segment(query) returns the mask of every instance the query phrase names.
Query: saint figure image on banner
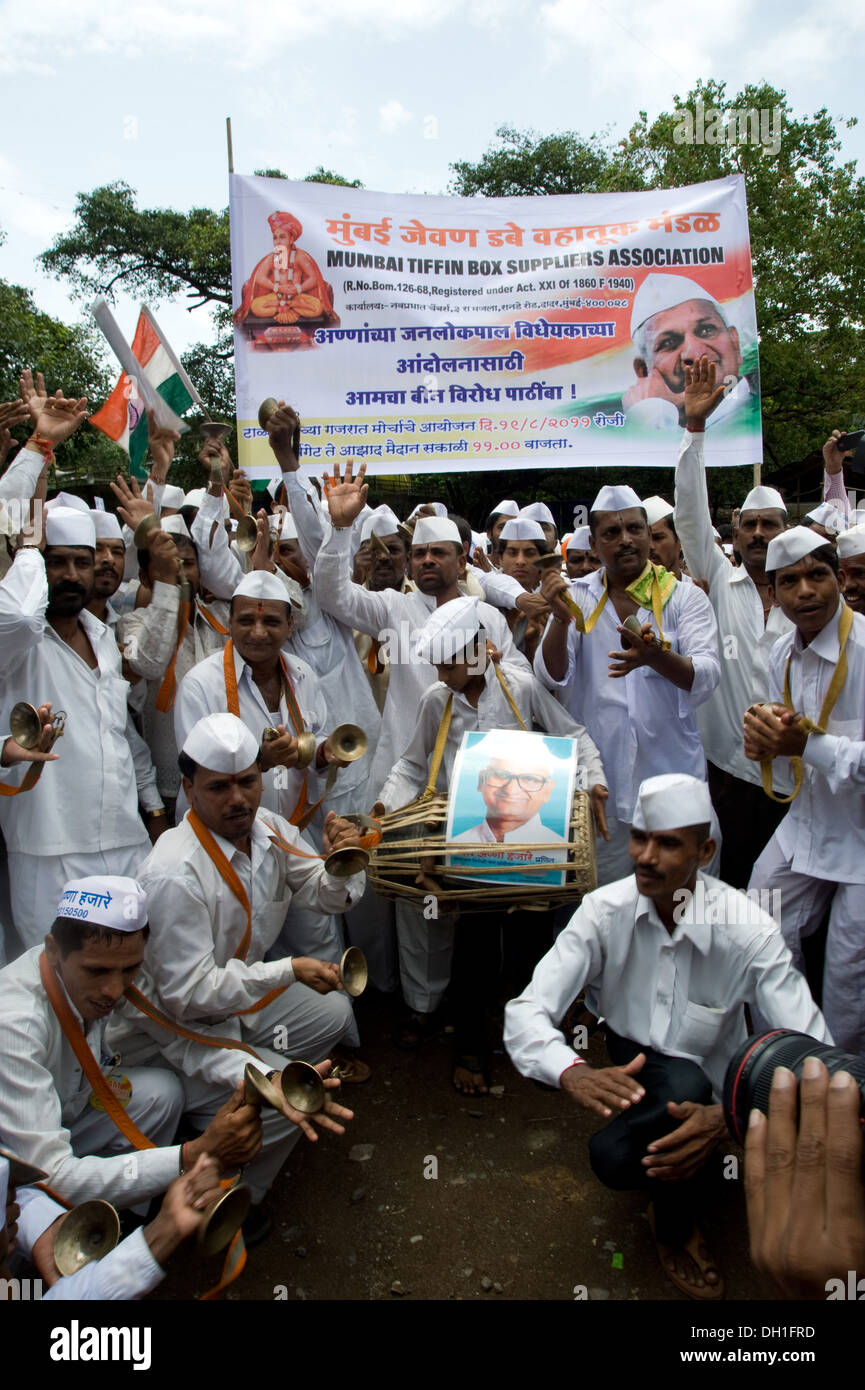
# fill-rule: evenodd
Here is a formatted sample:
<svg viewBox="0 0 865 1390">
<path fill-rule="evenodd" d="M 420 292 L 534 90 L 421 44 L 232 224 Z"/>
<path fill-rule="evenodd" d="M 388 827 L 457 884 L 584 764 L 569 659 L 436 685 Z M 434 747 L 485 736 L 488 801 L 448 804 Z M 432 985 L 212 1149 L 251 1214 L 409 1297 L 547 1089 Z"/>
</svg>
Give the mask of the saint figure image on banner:
<svg viewBox="0 0 865 1390">
<path fill-rule="evenodd" d="M 295 328 L 294 332 L 280 334 L 283 346 L 300 345 L 301 331 L 325 325 L 339 325 L 339 316 L 334 312 L 332 288 L 325 282 L 315 259 L 296 244 L 304 229 L 298 219 L 288 212 L 278 211 L 267 217 L 273 236 L 274 249 L 258 263 L 243 288 L 241 303 L 234 315 L 235 324 L 266 329 L 276 324 L 284 329 Z"/>
</svg>

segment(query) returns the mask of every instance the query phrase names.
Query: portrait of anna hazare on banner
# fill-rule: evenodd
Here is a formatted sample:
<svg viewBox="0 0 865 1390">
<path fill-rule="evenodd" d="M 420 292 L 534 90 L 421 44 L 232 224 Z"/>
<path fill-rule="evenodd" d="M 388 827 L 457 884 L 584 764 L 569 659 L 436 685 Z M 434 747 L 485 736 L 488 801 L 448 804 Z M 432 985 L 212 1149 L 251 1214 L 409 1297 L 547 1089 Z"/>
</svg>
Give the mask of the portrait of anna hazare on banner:
<svg viewBox="0 0 865 1390">
<path fill-rule="evenodd" d="M 470 868 L 477 871 L 465 877 L 498 884 L 564 886 L 564 871 L 553 866 L 566 864 L 572 804 L 577 775 L 575 743 L 571 739 L 517 731 L 466 732 L 455 761 L 448 807 L 447 844 L 489 847 L 469 853 L 448 853 L 445 867 Z"/>
</svg>

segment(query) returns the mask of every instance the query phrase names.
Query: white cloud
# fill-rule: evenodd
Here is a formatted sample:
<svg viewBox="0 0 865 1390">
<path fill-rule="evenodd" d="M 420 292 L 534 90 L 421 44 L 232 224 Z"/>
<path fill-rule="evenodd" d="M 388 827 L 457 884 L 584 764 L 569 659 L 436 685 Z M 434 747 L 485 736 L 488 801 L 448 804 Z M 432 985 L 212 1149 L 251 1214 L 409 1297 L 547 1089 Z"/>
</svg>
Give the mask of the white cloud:
<svg viewBox="0 0 865 1390">
<path fill-rule="evenodd" d="M 397 99 L 392 99 L 379 108 L 379 127 L 385 134 L 394 134 L 405 124 L 410 122 L 415 118 Z"/>
</svg>

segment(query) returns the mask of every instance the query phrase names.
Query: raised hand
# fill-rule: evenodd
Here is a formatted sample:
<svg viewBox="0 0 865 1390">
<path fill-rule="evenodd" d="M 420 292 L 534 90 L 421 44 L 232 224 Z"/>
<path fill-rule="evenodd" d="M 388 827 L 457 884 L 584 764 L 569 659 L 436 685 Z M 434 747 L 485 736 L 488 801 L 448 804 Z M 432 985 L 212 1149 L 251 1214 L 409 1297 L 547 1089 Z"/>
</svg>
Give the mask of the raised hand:
<svg viewBox="0 0 865 1390">
<path fill-rule="evenodd" d="M 716 386 L 716 363 L 703 356 L 692 366 L 685 366 L 685 387 L 684 400 L 686 420 L 689 423 L 703 423 L 716 407 L 723 396 L 725 388 L 723 382 Z"/>
<path fill-rule="evenodd" d="M 842 472 L 844 461 L 852 457 L 854 450 L 848 450 L 842 452 L 838 447 L 838 440 L 843 437 L 843 431 L 835 429 L 822 448 L 825 470 L 827 474 L 834 475 Z"/>
<path fill-rule="evenodd" d="M 332 478 L 327 486 L 327 497 L 331 521 L 334 527 L 338 529 L 349 528 L 361 513 L 366 502 L 368 487 L 363 481 L 366 470 L 366 464 L 362 462 L 355 477 L 353 473 L 353 461 L 347 460 L 342 478 L 340 474 L 340 465 L 335 462 Z"/>
<path fill-rule="evenodd" d="M 252 506 L 252 488 L 245 474 L 238 469 L 232 476 L 227 488 L 244 513 L 251 514 Z"/>
<path fill-rule="evenodd" d="M 133 479 L 124 479 L 122 474 L 118 473 L 116 480 L 109 484 L 119 503 L 117 510 L 122 521 L 134 531 L 139 523 L 146 517 L 154 513 L 152 484 L 148 482 L 143 497 L 137 481 Z"/>
<path fill-rule="evenodd" d="M 34 434 L 48 441 L 55 448 L 67 440 L 81 425 L 87 418 L 87 398 L 65 398 L 59 390 L 55 394 L 46 399 L 35 421 Z"/>
<path fill-rule="evenodd" d="M 318 1136 L 312 1127 L 314 1124 L 338 1134 L 345 1134 L 345 1128 L 338 1120 L 351 1121 L 354 1117 L 353 1111 L 328 1099 L 322 1110 L 310 1116 L 297 1110 L 284 1100 L 284 1113 L 291 1122 L 298 1126 L 310 1141 L 317 1142 Z M 315 1066 L 327 1092 L 332 1093 L 339 1090 L 341 1082 L 337 1079 L 331 1079 L 332 1061 L 328 1059 Z"/>
<path fill-rule="evenodd" d="M 300 467 L 295 446 L 299 443 L 300 420 L 294 409 L 281 401 L 278 409 L 269 419 L 267 425 L 270 445 L 283 471 L 295 471 Z"/>
<path fill-rule="evenodd" d="M 35 384 L 32 370 L 28 368 L 21 373 L 19 384 L 20 395 L 34 424 L 45 405 L 48 395 L 45 385 L 44 378 L 41 372 L 36 373 Z"/>
</svg>

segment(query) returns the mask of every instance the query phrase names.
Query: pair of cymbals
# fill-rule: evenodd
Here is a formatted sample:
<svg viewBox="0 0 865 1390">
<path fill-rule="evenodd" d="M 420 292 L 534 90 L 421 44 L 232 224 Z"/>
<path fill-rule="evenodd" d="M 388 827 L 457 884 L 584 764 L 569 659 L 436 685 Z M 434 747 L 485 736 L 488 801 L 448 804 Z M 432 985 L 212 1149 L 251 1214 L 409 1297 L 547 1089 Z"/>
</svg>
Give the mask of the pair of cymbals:
<svg viewBox="0 0 865 1390">
<path fill-rule="evenodd" d="M 319 1112 L 325 1104 L 326 1094 L 322 1079 L 314 1067 L 304 1061 L 294 1061 L 288 1063 L 273 1080 L 252 1063 L 247 1064 L 244 1071 L 244 1099 L 247 1104 L 260 1108 L 266 1105 L 284 1114 L 284 1103 L 304 1114 L 314 1114 Z"/>
</svg>

